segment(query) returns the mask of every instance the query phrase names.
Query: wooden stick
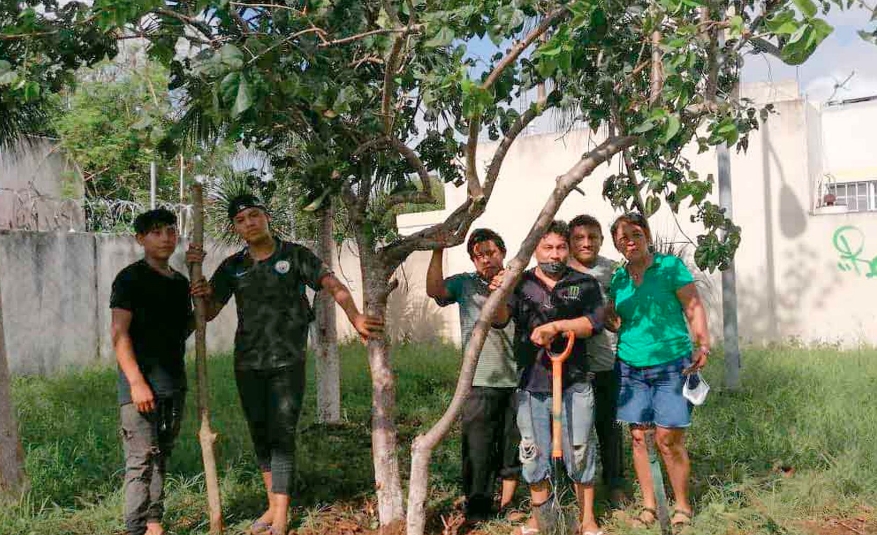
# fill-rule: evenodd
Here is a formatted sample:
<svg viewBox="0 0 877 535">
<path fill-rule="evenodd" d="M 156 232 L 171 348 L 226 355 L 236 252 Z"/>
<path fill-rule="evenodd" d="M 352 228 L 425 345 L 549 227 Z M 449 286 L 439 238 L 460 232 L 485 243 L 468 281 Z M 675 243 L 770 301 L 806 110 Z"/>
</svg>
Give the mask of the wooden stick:
<svg viewBox="0 0 877 535">
<path fill-rule="evenodd" d="M 206 304 L 203 296 L 194 299 L 195 314 L 196 384 L 200 423 L 199 438 L 204 466 L 208 498 L 210 535 L 222 534 L 223 528 L 218 478 L 214 449 L 217 434 L 211 430 L 209 415 L 209 396 L 206 355 Z M 192 194 L 194 222 L 192 243 L 200 247 L 204 245 L 204 224 L 203 191 L 201 184 L 195 183 L 192 187 Z M 190 277 L 193 282 L 202 278 L 202 262 L 190 263 Z"/>
</svg>

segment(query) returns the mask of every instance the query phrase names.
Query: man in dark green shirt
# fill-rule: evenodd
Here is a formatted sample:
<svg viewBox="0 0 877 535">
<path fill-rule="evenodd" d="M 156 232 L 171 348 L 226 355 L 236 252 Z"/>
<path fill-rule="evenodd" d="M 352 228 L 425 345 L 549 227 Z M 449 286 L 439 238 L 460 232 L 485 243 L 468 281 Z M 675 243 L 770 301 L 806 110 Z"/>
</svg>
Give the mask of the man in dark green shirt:
<svg viewBox="0 0 877 535">
<path fill-rule="evenodd" d="M 203 280 L 193 283 L 193 295 L 206 297 L 208 321 L 216 317 L 231 297 L 235 297 L 238 319 L 235 341 L 235 374 L 239 393 L 268 495 L 269 509 L 254 523 L 252 531 L 280 535 L 286 534 L 294 471 L 295 434 L 305 387 L 305 356 L 309 323 L 313 320 L 313 313 L 305 293 L 306 285 L 315 291 L 326 290 L 343 309 L 352 325 L 363 338 L 378 336 L 384 330 L 381 320 L 360 314 L 348 289 L 341 283 L 321 260 L 305 247 L 275 238 L 269 229 L 270 215 L 254 195 L 244 194 L 229 200 L 228 214 L 236 232 L 246 243 L 246 247 L 223 261 L 209 282 Z M 191 246 L 187 257 L 189 261 L 203 260 L 204 252 Z"/>
</svg>

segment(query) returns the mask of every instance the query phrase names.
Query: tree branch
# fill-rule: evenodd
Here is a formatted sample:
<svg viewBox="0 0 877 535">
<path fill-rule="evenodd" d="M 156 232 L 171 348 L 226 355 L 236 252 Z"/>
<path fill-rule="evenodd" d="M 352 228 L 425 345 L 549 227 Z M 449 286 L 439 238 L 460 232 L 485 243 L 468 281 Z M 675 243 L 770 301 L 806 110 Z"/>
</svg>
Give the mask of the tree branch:
<svg viewBox="0 0 877 535">
<path fill-rule="evenodd" d="M 230 2 L 229 5 L 234 7 L 255 8 L 280 9 L 288 10 L 293 12 L 301 16 L 305 16 L 305 12 L 303 11 L 287 5 L 274 4 L 266 3 L 256 3 L 234 2 Z"/>
<path fill-rule="evenodd" d="M 194 17 L 188 16 L 166 8 L 153 9 L 153 13 L 176 19 L 196 29 L 209 40 L 213 43 L 214 37 L 211 27 L 204 22 Z"/>
<path fill-rule="evenodd" d="M 509 52 L 494 68 L 482 85 L 482 89 L 489 89 L 497 80 L 505 69 L 517 60 L 518 58 L 532 43 L 549 30 L 552 25 L 566 17 L 571 13 L 568 8 L 564 6 L 557 9 L 550 13 L 521 41 L 512 46 Z"/>
<path fill-rule="evenodd" d="M 663 84 L 663 75 L 662 54 L 660 48 L 661 34 L 659 30 L 654 30 L 651 35 L 652 59 L 651 64 L 650 87 L 650 94 L 649 101 L 650 105 L 654 106 L 660 101 Z"/>
<path fill-rule="evenodd" d="M 349 43 L 371 36 L 375 35 L 399 33 L 405 34 L 418 33 L 424 29 L 424 25 L 411 25 L 413 26 L 402 28 L 395 28 L 379 29 L 370 31 L 347 37 L 321 43 L 318 47 L 323 48 Z"/>
<path fill-rule="evenodd" d="M 484 195 L 478 174 L 476 158 L 477 152 L 478 136 L 480 129 L 480 119 L 474 117 L 470 122 L 468 138 L 466 146 L 466 166 L 465 173 L 467 184 L 467 190 L 468 196 L 473 202 L 477 204 L 482 202 Z"/>
</svg>

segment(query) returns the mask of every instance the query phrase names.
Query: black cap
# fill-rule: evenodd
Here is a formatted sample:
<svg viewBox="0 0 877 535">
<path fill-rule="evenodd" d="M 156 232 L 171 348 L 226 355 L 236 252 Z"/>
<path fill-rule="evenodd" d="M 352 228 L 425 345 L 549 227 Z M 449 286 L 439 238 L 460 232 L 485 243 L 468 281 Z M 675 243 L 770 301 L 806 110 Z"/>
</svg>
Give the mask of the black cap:
<svg viewBox="0 0 877 535">
<path fill-rule="evenodd" d="M 267 212 L 267 210 L 263 204 L 259 201 L 257 197 L 251 194 L 241 194 L 234 197 L 229 201 L 228 210 L 228 215 L 229 219 L 234 219 L 235 216 L 244 210 L 251 208 L 258 208 Z"/>
</svg>

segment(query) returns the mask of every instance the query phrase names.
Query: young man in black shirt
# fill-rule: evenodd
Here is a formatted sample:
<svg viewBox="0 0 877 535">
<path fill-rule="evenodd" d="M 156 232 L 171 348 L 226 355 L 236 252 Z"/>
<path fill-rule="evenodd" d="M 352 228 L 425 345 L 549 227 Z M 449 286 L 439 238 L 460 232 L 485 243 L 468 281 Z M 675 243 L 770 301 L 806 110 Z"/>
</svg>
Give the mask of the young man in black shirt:
<svg viewBox="0 0 877 535">
<path fill-rule="evenodd" d="M 186 389 L 184 359 L 186 338 L 191 331 L 191 305 L 188 280 L 169 266 L 168 261 L 177 246 L 176 216 L 168 210 L 158 209 L 141 214 L 134 221 L 137 242 L 143 247 L 144 258 L 123 269 L 114 280 L 111 297 L 112 321 L 112 339 L 119 367 L 118 394 L 126 464 L 125 477 L 125 523 L 128 535 L 160 535 L 163 531 L 163 487 L 166 464 L 179 431 Z"/>
<path fill-rule="evenodd" d="M 566 344 L 565 332 L 575 332 L 576 339 L 571 355 L 563 364 L 562 449 L 567 474 L 574 484 L 576 496 L 581 508 L 580 531 L 582 535 L 600 535 L 594 512 L 595 451 L 592 437 L 594 414 L 594 400 L 585 339 L 602 330 L 604 320 L 603 301 L 598 282 L 592 276 L 570 269 L 566 264 L 569 254 L 569 234 L 567 225 L 561 221 L 554 221 L 542 237 L 534 253 L 538 266 L 524 272 L 507 309 L 499 311 L 496 321 L 499 326 L 511 319 L 515 322 L 515 352 L 519 373 L 517 422 L 521 436 L 520 455 L 524 480 L 529 484 L 534 515 L 526 525 L 520 526 L 516 532 L 520 535 L 529 535 L 548 530 L 554 520 L 545 506 L 552 500 L 550 481 L 561 476 L 551 473 L 552 376 L 548 348 L 559 353 Z"/>
<path fill-rule="evenodd" d="M 268 510 L 254 523 L 251 531 L 280 535 L 286 534 L 294 473 L 295 434 L 305 388 L 305 355 L 309 323 L 314 319 L 305 292 L 306 285 L 316 291 L 327 290 L 345 312 L 352 325 L 364 339 L 380 335 L 383 330 L 382 321 L 359 312 L 348 289 L 340 282 L 321 260 L 305 247 L 275 238 L 269 228 L 270 216 L 255 195 L 243 194 L 230 200 L 227 213 L 236 233 L 247 243 L 245 248 L 224 260 L 209 282 L 203 280 L 193 282 L 193 295 L 206 297 L 208 320 L 213 319 L 233 295 L 237 306 L 238 324 L 235 341 L 235 373 L 239 394 L 268 496 Z M 203 252 L 192 246 L 186 256 L 189 261 L 203 260 Z"/>
</svg>

